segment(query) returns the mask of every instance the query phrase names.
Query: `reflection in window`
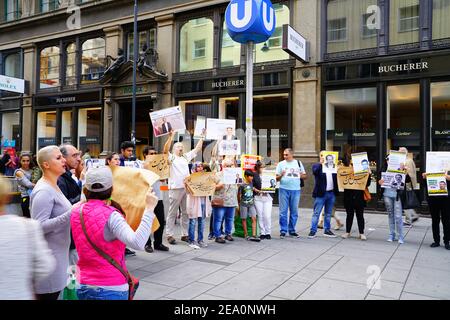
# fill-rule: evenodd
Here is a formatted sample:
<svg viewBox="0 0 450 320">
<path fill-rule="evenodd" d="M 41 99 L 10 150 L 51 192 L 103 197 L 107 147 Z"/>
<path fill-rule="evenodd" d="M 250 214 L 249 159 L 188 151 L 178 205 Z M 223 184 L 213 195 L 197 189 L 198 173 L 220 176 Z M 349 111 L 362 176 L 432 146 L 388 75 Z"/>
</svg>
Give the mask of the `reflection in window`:
<svg viewBox="0 0 450 320">
<path fill-rule="evenodd" d="M 66 85 L 75 85 L 76 83 L 76 47 L 75 43 L 74 43 L 67 45 L 66 50 Z"/>
<path fill-rule="evenodd" d="M 138 51 L 142 50 L 144 44 L 146 44 L 148 49 L 149 48 L 156 49 L 156 30 L 157 29 L 153 28 L 152 29 L 144 31 L 139 32 L 139 47 Z M 133 60 L 134 52 L 134 33 L 132 32 L 128 34 L 127 51 L 129 60 Z"/>
<path fill-rule="evenodd" d="M 37 115 L 37 143 L 38 149 L 48 145 L 52 145 L 56 144 L 56 111 L 52 111 L 50 112 L 39 112 Z"/>
<path fill-rule="evenodd" d="M 432 30 L 433 36 L 432 34 L 433 39 L 450 38 L 450 0 L 433 0 L 433 15 L 432 22 L 433 20 Z"/>
<path fill-rule="evenodd" d="M 73 144 L 72 140 L 71 139 L 72 117 L 72 111 L 64 111 L 62 112 L 61 131 L 61 142 L 64 143 L 68 143 Z"/>
<path fill-rule="evenodd" d="M 354 50 L 372 48 L 376 47 L 377 43 L 377 30 L 372 28 L 372 15 L 374 14 L 367 14 L 367 10 L 370 6 L 377 5 L 377 0 L 329 0 L 327 7 L 327 52 L 331 53 Z"/>
<path fill-rule="evenodd" d="M 60 5 L 60 0 L 40 0 L 40 12 L 43 12 L 41 13 L 52 11 L 58 9 Z"/>
<path fill-rule="evenodd" d="M 90 149 L 90 153 L 93 158 L 98 157 L 101 151 L 101 112 L 101 108 L 88 108 L 84 109 L 80 109 L 78 116 L 78 144 L 80 150 Z"/>
<path fill-rule="evenodd" d="M 21 60 L 19 52 L 14 54 L 9 54 L 5 59 L 5 75 L 8 76 L 17 78 L 21 78 Z"/>
<path fill-rule="evenodd" d="M 82 46 L 82 74 L 81 81 L 83 84 L 90 83 L 98 81 L 103 74 L 105 69 L 106 60 L 105 53 L 105 40 L 102 38 L 96 38 L 94 39 L 90 39 L 84 42 Z"/>
<path fill-rule="evenodd" d="M 210 69 L 213 65 L 213 43 L 214 39 L 213 32 L 213 23 L 211 19 L 204 17 L 202 18 L 194 19 L 187 22 L 183 25 L 180 31 L 180 72 L 197 70 Z"/>
<path fill-rule="evenodd" d="M 419 0 L 390 0 L 390 44 L 393 45 L 418 42 L 419 40 L 419 12 L 420 8 L 419 4 Z"/>
<path fill-rule="evenodd" d="M 241 44 L 237 42 L 234 42 L 228 33 L 225 20 L 223 23 L 221 48 L 221 67 L 226 67 L 230 66 L 239 65 L 240 63 Z"/>
<path fill-rule="evenodd" d="M 2 142 L 1 146 L 4 148 L 6 146 L 10 146 L 15 143 L 16 150 L 21 150 L 20 143 L 21 142 L 20 135 L 20 112 L 5 112 L 0 115 L 2 122 L 1 130 Z M 3 152 L 3 150 L 0 151 Z"/>
<path fill-rule="evenodd" d="M 52 47 L 48 47 L 42 50 L 40 54 L 40 88 L 49 88 L 58 87 L 60 84 L 60 78 L 59 74 L 60 66 L 60 49 L 56 45 Z"/>
<path fill-rule="evenodd" d="M 432 122 L 431 126 L 432 128 L 433 146 L 432 150 L 437 151 L 450 151 L 450 142 L 448 138 L 450 130 L 450 82 L 438 82 L 431 84 L 432 110 Z"/>
</svg>

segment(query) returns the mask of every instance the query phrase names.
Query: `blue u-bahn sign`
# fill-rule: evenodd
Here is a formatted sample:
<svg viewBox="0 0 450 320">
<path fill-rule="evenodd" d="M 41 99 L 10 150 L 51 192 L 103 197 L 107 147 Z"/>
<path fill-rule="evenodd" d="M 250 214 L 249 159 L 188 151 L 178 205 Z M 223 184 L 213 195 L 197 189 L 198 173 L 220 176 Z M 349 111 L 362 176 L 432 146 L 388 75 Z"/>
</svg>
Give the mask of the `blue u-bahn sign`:
<svg viewBox="0 0 450 320">
<path fill-rule="evenodd" d="M 251 41 L 255 43 L 259 43 L 267 41 L 274 32 L 276 25 L 275 11 L 270 0 L 231 0 L 226 10 L 225 19 L 229 35 L 235 41 L 241 43 L 246 43 Z"/>
</svg>

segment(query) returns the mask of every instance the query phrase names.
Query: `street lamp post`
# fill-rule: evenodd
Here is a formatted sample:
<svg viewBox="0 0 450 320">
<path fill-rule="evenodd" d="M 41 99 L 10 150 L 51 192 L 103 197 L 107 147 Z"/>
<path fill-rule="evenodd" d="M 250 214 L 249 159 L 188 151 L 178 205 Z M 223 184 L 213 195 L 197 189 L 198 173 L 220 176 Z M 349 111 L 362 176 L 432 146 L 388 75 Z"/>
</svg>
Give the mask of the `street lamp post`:
<svg viewBox="0 0 450 320">
<path fill-rule="evenodd" d="M 136 89 L 137 67 L 137 60 L 139 52 L 138 51 L 139 46 L 138 39 L 137 24 L 138 4 L 138 0 L 134 0 L 134 27 L 133 36 L 134 34 L 133 47 L 134 51 L 133 56 L 133 73 L 132 96 L 132 114 L 131 137 L 131 141 L 134 146 L 134 156 L 136 156 L 136 122 Z"/>
</svg>

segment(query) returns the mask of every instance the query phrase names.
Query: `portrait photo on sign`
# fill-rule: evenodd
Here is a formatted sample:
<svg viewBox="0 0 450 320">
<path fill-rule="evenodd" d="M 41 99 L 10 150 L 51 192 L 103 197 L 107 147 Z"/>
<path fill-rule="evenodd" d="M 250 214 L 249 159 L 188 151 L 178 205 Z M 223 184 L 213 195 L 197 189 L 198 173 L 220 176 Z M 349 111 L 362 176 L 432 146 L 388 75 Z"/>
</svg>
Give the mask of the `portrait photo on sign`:
<svg viewBox="0 0 450 320">
<path fill-rule="evenodd" d="M 221 119 L 217 119 L 207 118 L 206 121 L 206 126 L 207 130 L 206 139 L 211 140 L 236 140 L 236 135 L 235 131 L 236 127 L 236 120 Z"/>
<path fill-rule="evenodd" d="M 186 130 L 185 121 L 180 106 L 168 108 L 149 113 L 151 121 L 153 128 L 153 132 L 155 137 L 166 135 L 173 130 L 174 132 Z"/>
<path fill-rule="evenodd" d="M 221 140 L 219 143 L 219 155 L 224 156 L 231 156 L 240 155 L 241 153 L 241 149 L 240 140 Z"/>
<path fill-rule="evenodd" d="M 276 171 L 274 170 L 264 170 L 261 176 L 262 186 L 262 191 L 270 193 L 275 193 L 277 185 L 276 176 Z"/>
<path fill-rule="evenodd" d="M 88 169 L 104 167 L 106 165 L 105 163 L 105 159 L 96 159 L 90 158 L 92 159 L 88 159 L 84 160 L 85 164 L 86 171 L 90 170 Z"/>
<path fill-rule="evenodd" d="M 368 173 L 369 171 L 369 164 L 368 155 L 365 151 L 361 153 L 357 153 L 351 154 L 354 172 L 355 175 Z"/>
<path fill-rule="evenodd" d="M 223 171 L 223 183 L 226 184 L 242 184 L 243 182 L 243 172 L 242 168 L 224 168 Z"/>
<path fill-rule="evenodd" d="M 404 190 L 405 186 L 406 174 L 397 173 L 393 172 L 382 172 L 382 179 L 384 182 L 382 186 L 380 187 L 385 188 L 391 188 L 399 190 Z"/>
<path fill-rule="evenodd" d="M 322 165 L 322 171 L 325 173 L 337 173 L 338 158 L 339 154 L 338 152 L 327 151 L 323 151 L 322 150 L 321 155 L 323 157 L 324 161 Z"/>
<path fill-rule="evenodd" d="M 206 117 L 202 116 L 197 116 L 196 122 L 195 123 L 194 138 L 198 138 L 197 139 L 201 138 L 201 137 L 203 133 L 206 129 Z"/>
<path fill-rule="evenodd" d="M 446 196 L 448 195 L 447 182 L 444 171 L 443 173 L 439 173 L 427 174 L 427 187 L 428 195 L 431 196 Z"/>
</svg>

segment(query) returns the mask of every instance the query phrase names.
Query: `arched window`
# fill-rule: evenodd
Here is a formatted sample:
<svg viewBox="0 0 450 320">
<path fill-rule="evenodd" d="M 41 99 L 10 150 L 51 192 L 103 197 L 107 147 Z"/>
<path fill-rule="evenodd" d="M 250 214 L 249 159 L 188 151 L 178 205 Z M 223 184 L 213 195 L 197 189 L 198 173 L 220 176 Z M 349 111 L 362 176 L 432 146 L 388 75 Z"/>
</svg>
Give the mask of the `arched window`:
<svg viewBox="0 0 450 320">
<path fill-rule="evenodd" d="M 17 78 L 21 78 L 21 63 L 20 54 L 18 53 L 8 55 L 5 59 L 5 70 L 4 75 Z"/>
<path fill-rule="evenodd" d="M 74 43 L 70 43 L 72 44 L 67 45 L 66 50 L 66 85 L 75 85 L 76 83 L 76 44 Z"/>
<path fill-rule="evenodd" d="M 226 23 L 224 20 L 222 29 L 221 52 L 221 67 L 235 66 L 240 64 L 241 48 L 241 44 L 237 42 L 233 41 L 233 40 L 228 33 Z"/>
<path fill-rule="evenodd" d="M 180 48 L 179 57 L 180 55 L 179 65 L 180 72 L 208 69 L 212 68 L 213 64 L 213 44 L 214 40 L 213 21 L 209 18 L 203 17 L 201 18 L 193 19 L 185 23 L 180 30 Z"/>
<path fill-rule="evenodd" d="M 60 84 L 60 50 L 58 46 L 53 46 L 42 49 L 40 55 L 40 88 L 44 89 L 47 88 L 58 87 Z"/>
<path fill-rule="evenodd" d="M 82 46 L 82 66 L 81 83 L 84 84 L 90 83 L 98 81 L 103 74 L 105 69 L 106 62 L 105 41 L 103 38 L 97 38 L 91 39 L 85 41 Z"/>
</svg>

